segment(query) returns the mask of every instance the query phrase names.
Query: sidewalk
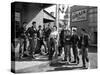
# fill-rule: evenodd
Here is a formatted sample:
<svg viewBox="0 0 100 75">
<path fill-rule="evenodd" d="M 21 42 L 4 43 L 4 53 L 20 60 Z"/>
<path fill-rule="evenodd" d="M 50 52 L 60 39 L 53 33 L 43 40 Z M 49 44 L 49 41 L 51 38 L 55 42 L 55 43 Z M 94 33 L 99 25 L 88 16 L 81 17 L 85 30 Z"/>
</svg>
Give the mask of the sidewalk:
<svg viewBox="0 0 100 75">
<path fill-rule="evenodd" d="M 60 57 L 58 60 L 60 62 L 55 64 L 56 65 L 50 66 L 49 61 L 17 61 L 15 62 L 16 68 L 15 66 L 16 73 L 23 73 L 36 72 L 41 72 L 52 71 L 56 71 L 56 69 L 61 68 L 66 68 L 64 67 L 71 68 L 79 69 L 81 68 L 77 68 L 81 66 L 81 63 L 78 65 L 71 64 L 67 65 L 63 60 L 62 62 Z M 37 59 L 38 59 L 38 58 L 37 57 Z"/>
<path fill-rule="evenodd" d="M 30 61 L 16 61 L 15 64 L 16 73 L 24 73 L 37 72 L 41 72 L 54 71 L 69 70 L 82 70 L 83 69 L 82 66 L 82 61 L 81 57 L 82 59 L 81 54 L 79 58 L 80 58 L 80 63 L 78 65 L 70 63 L 68 64 L 65 63 L 67 62 L 61 61 L 61 57 L 58 58 L 58 63 L 53 64 L 55 65 L 50 65 L 48 60 L 47 56 L 39 56 L 35 58 L 37 59 Z M 89 53 L 90 66 L 88 67 L 91 69 L 96 69 L 97 67 L 97 53 Z M 46 61 L 43 60 L 44 58 L 45 60 Z M 72 59 L 73 61 L 73 58 Z"/>
</svg>

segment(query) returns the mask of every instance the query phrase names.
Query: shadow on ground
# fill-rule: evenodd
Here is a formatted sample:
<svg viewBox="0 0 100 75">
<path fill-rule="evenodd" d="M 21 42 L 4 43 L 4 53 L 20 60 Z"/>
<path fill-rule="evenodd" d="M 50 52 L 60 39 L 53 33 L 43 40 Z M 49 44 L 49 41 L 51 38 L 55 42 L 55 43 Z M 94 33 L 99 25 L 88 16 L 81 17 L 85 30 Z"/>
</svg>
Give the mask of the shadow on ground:
<svg viewBox="0 0 100 75">
<path fill-rule="evenodd" d="M 36 59 L 34 59 L 30 57 L 24 56 L 26 57 L 24 57 L 20 59 L 18 57 L 14 59 L 16 60 L 14 61 L 20 61 L 18 62 L 23 61 L 48 61 L 48 56 L 40 56 L 42 57 L 37 56 L 34 58 Z"/>
<path fill-rule="evenodd" d="M 56 71 L 69 70 L 82 69 L 86 69 L 87 68 L 77 67 L 77 64 L 72 64 L 60 63 L 51 63 L 50 65 L 51 67 L 55 67 L 54 70 L 48 70 L 48 72 L 51 71 Z M 65 67 L 64 68 L 64 66 L 65 66 Z"/>
<path fill-rule="evenodd" d="M 53 70 L 48 70 L 48 72 L 51 71 L 58 71 L 69 70 L 73 70 L 80 69 L 84 69 L 81 67 L 58 67 Z"/>
</svg>

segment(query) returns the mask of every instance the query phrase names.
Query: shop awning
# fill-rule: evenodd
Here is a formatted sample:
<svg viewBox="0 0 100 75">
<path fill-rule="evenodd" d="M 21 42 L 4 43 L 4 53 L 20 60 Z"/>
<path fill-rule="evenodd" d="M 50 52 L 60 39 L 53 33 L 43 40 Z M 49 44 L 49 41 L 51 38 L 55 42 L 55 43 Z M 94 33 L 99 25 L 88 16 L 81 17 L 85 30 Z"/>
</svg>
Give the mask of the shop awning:
<svg viewBox="0 0 100 75">
<path fill-rule="evenodd" d="M 53 22 L 55 21 L 55 17 L 53 16 L 45 10 L 43 10 L 44 14 L 43 17 L 44 15 L 43 21 L 44 23 Z"/>
</svg>

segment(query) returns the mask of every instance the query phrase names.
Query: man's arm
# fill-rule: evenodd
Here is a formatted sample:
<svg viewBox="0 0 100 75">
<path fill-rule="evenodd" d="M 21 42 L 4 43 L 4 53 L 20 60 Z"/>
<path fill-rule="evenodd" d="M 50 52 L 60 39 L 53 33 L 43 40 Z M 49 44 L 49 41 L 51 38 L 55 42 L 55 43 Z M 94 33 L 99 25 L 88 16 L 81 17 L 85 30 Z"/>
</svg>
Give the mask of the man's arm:
<svg viewBox="0 0 100 75">
<path fill-rule="evenodd" d="M 90 37 L 90 35 L 88 35 L 88 39 L 91 40 Z"/>
<path fill-rule="evenodd" d="M 27 37 L 29 38 L 30 37 L 30 33 L 29 33 L 31 29 L 30 27 L 29 27 L 26 32 Z"/>
<path fill-rule="evenodd" d="M 71 43 L 73 43 L 73 34 L 70 39 Z"/>
<path fill-rule="evenodd" d="M 79 41 L 79 36 L 77 34 L 77 41 Z"/>
</svg>

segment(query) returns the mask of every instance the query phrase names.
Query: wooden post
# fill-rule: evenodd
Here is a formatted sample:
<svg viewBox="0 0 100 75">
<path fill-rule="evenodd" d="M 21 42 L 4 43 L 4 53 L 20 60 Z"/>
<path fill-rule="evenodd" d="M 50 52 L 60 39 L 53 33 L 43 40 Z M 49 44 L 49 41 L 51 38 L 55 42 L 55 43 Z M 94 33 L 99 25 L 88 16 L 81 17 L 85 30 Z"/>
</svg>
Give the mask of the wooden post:
<svg viewBox="0 0 100 75">
<path fill-rule="evenodd" d="M 57 32 L 59 29 L 59 8 L 60 4 L 57 4 L 56 7 L 56 20 Z"/>
</svg>

